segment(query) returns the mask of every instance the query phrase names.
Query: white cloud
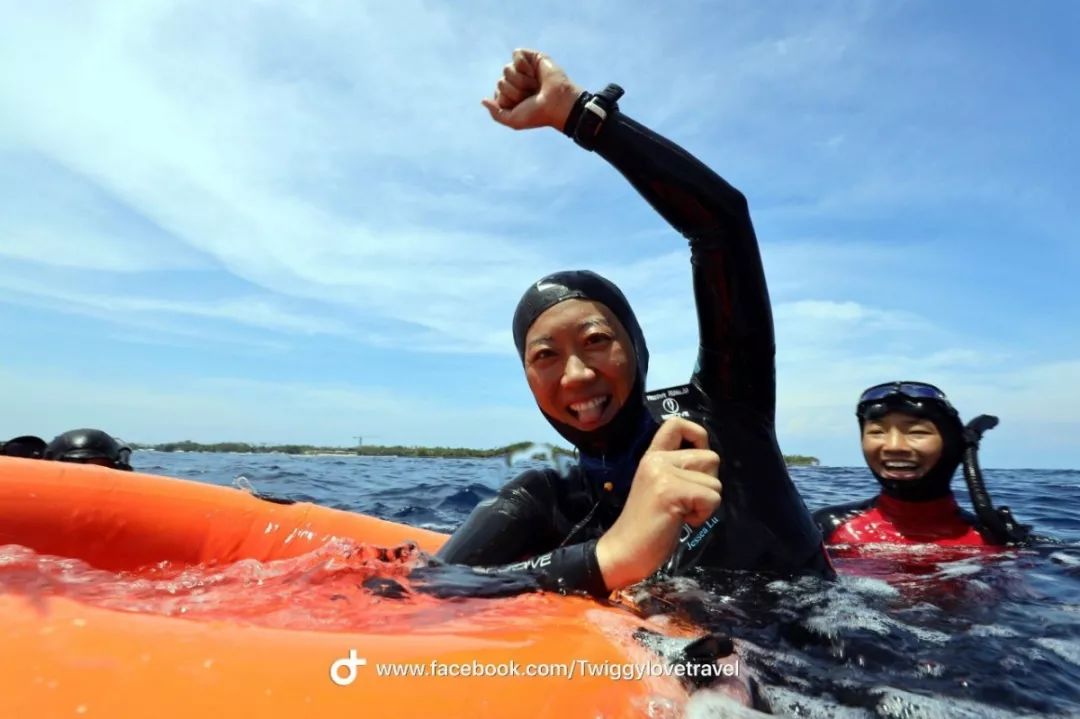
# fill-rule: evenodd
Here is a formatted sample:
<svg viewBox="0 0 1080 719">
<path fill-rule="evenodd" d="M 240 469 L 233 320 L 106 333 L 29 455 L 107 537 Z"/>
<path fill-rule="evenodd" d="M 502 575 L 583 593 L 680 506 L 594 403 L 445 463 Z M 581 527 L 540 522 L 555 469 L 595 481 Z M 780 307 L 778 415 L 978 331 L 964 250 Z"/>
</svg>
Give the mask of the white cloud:
<svg viewBox="0 0 1080 719">
<path fill-rule="evenodd" d="M 352 330 L 348 324 L 321 315 L 297 313 L 286 309 L 279 301 L 262 297 L 238 297 L 221 300 L 203 300 L 175 301 L 142 296 L 95 293 L 70 289 L 70 284 L 43 284 L 0 271 L 0 287 L 10 293 L 13 301 L 21 301 L 32 305 L 89 315 L 121 325 L 147 326 L 156 324 L 167 328 L 168 324 L 155 322 L 160 317 L 226 320 L 238 324 L 290 333 L 347 335 Z"/>
<path fill-rule="evenodd" d="M 516 236 L 518 224 L 535 221 L 540 209 L 517 193 L 565 185 L 573 172 L 603 173 L 602 166 L 566 149 L 566 158 L 552 158 L 548 150 L 555 138 L 512 134 L 491 125 L 477 105 L 476 88 L 489 88 L 507 49 L 476 47 L 473 38 L 502 35 L 511 25 L 506 18 L 479 18 L 446 8 L 409 4 L 358 7 L 184 6 L 143 2 L 137 10 L 108 5 L 88 6 L 64 22 L 42 8 L 21 14 L 9 33 L 20 60 L 0 71 L 6 96 L 14 99 L 8 123 L 10 136 L 75 171 L 159 226 L 179 243 L 272 293 L 318 301 L 415 325 L 430 332 L 426 346 L 442 349 L 493 336 L 502 345 L 503 307 L 515 300 L 522 286 L 557 258 Z M 749 17 L 736 24 L 754 40 L 722 48 L 734 71 L 726 100 L 733 109 L 762 82 L 785 82 L 809 63 L 836 67 L 864 18 L 840 15 L 774 30 Z M 620 59 L 619 68 L 644 78 L 644 90 L 693 95 L 696 87 L 678 80 L 678 59 L 656 66 L 671 37 L 657 36 L 653 53 L 642 53 L 643 36 L 616 36 L 636 51 Z M 560 42 L 587 73 L 599 52 L 584 33 L 579 46 Z M 663 285 L 637 276 L 657 269 L 654 261 L 630 262 L 630 287 Z M 102 264 L 146 255 L 106 244 Z M 631 26 L 649 26 L 657 19 L 648 11 L 623 18 Z M 39 59 L 28 48 L 45 44 L 53 50 Z M 67 261 L 81 263 L 87 254 L 73 249 Z M 597 22 L 606 15 L 597 9 L 583 18 Z M 27 240 L 17 256 L 33 259 Z M 662 298 L 655 311 L 678 309 Z M 282 330 L 311 323 L 279 321 Z M 712 68 L 701 83 L 719 84 Z M 735 26 L 724 25 L 732 41 L 740 35 Z M 661 292 L 640 292 L 649 300 Z"/>
<path fill-rule="evenodd" d="M 490 334 L 494 312 L 476 299 L 514 297 L 540 263 L 534 250 L 487 233 L 452 229 L 472 217 L 510 224 L 529 215 L 461 191 L 461 167 L 475 174 L 499 166 L 501 179 L 525 178 L 545 184 L 526 142 L 518 145 L 510 164 L 484 151 L 493 129 L 469 89 L 459 81 L 446 83 L 434 57 L 462 55 L 453 22 L 438 8 L 420 14 L 367 8 L 329 16 L 314 8 L 274 11 L 256 4 L 233 9 L 258 29 L 237 43 L 227 10 L 215 10 L 201 23 L 198 43 L 184 32 L 197 18 L 167 2 L 131 12 L 105 6 L 81 18 L 79 28 L 27 14 L 13 39 L 23 45 L 46 43 L 55 51 L 45 63 L 17 62 L 2 75 L 6 96 L 16 98 L 8 125 L 15 138 L 98 184 L 104 192 L 143 214 L 184 244 L 212 258 L 239 277 L 277 294 L 322 301 L 428 328 L 436 345 L 464 344 Z M 87 233 L 69 244 L 51 234 L 44 249 L 65 264 L 126 269 L 167 264 Z M 158 309 L 260 321 L 288 331 L 313 324 L 225 307 L 213 311 L 192 301 L 186 307 L 163 303 Z M 276 45 L 278 33 L 288 30 L 302 47 L 319 45 L 323 57 L 314 63 Z M 40 259 L 31 243 L 44 232 L 33 224 L 12 230 L 25 239 L 7 253 L 29 260 Z M 388 37 L 387 25 L 408 28 L 407 35 Z M 484 63 L 486 86 L 499 66 Z M 424 206 L 423 222 L 403 214 Z M 150 311 L 153 303 L 133 298 L 139 310 Z M 86 246 L 103 250 L 89 263 Z"/>
<path fill-rule="evenodd" d="M 151 253 L 130 238 L 86 228 L 34 227 L 25 226 L 14 229 L 0 227 L 3 243 L 0 247 L 0 257 L 32 263 L 75 269 L 82 272 L 107 271 L 133 273 L 165 269 L 189 269 L 200 266 L 190 253 L 171 248 Z"/>
<path fill-rule="evenodd" d="M 880 240 L 873 231 L 896 217 L 990 204 L 1049 235 L 1067 235 L 1066 193 L 1017 158 L 1016 144 L 1038 144 L 1015 125 L 979 125 L 979 108 L 1000 106 L 982 85 L 942 83 L 937 77 L 904 80 L 901 68 L 949 65 L 954 83 L 983 56 L 934 34 L 897 40 L 891 24 L 906 6 L 739 12 L 718 6 L 673 14 L 660 6 L 599 3 L 557 14 L 523 5 L 481 13 L 475 7 L 417 2 L 336 4 L 194 3 L 149 0 L 137 3 L 28 4 L 6 15 L 0 34 L 0 153 L 34 172 L 0 173 L 0 212 L 1 300 L 120 322 L 119 335 L 162 327 L 164 343 L 202 335 L 253 342 L 245 329 L 269 330 L 282 340 L 318 333 L 408 351 L 512 353 L 508 317 L 524 286 L 546 271 L 589 264 L 621 285 L 638 311 L 653 351 L 652 378 L 657 385 L 686 381 L 698 344 L 685 243 L 653 218 L 633 226 L 649 212 L 602 162 L 552 133 L 511 133 L 493 125 L 479 106 L 514 44 L 536 45 L 553 53 L 588 88 L 619 80 L 629 89 L 624 108 L 692 149 L 747 192 L 754 206 L 777 322 L 782 421 L 793 438 L 848 438 L 851 397 L 866 385 L 897 376 L 938 380 L 966 406 L 1003 406 L 1029 430 L 1043 420 L 1071 427 L 1063 406 L 1043 396 L 1072 365 L 1050 366 L 1051 349 L 1012 347 L 1004 333 L 978 335 L 938 312 L 912 307 L 905 292 L 918 291 L 912 260 L 950 274 L 949 249 L 970 230 L 915 228 L 904 241 Z M 234 408 L 142 388 L 134 393 L 177 404 L 176 423 L 224 417 L 216 429 L 246 425 L 261 389 L 234 389 Z M 215 291 L 150 287 L 158 272 L 181 269 L 216 273 Z M 943 281 L 928 295 L 939 307 L 963 307 Z M 296 392 L 291 402 L 330 402 L 344 423 L 348 412 L 326 396 Z M 130 405 L 118 423 L 152 410 L 150 402 Z M 1007 277 L 1015 258 L 1001 252 L 993 268 Z M 998 292 L 988 291 L 980 315 L 994 317 Z M 482 418 L 462 410 L 449 425 Z M 97 275 L 98 284 L 62 269 Z"/>
</svg>

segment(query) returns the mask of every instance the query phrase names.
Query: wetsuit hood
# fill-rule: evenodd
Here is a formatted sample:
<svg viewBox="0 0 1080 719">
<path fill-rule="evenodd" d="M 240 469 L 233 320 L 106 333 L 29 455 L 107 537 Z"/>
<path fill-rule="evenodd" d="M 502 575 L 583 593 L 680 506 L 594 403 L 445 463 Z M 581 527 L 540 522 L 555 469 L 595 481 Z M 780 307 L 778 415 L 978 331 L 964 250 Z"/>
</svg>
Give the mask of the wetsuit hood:
<svg viewBox="0 0 1080 719">
<path fill-rule="evenodd" d="M 12 439 L 0 444 L 0 455 L 6 456 L 39 459 L 41 458 L 46 447 L 46 442 L 37 436 L 23 435 Z"/>
<path fill-rule="evenodd" d="M 113 468 L 131 471 L 132 467 L 129 462 L 131 448 L 115 439 L 107 433 L 96 429 L 84 428 L 69 431 L 55 437 L 45 448 L 44 459 L 71 462 L 87 462 L 98 459 L 106 459 Z"/>
<path fill-rule="evenodd" d="M 526 335 L 529 328 L 544 311 L 565 300 L 579 299 L 599 302 L 611 310 L 629 335 L 635 356 L 636 376 L 630 395 L 615 417 L 602 427 L 586 432 L 561 422 L 541 411 L 557 432 L 585 454 L 596 456 L 621 453 L 634 447 L 647 411 L 644 400 L 645 382 L 648 366 L 648 351 L 642 331 L 634 313 L 625 297 L 618 287 L 604 277 L 587 270 L 560 271 L 543 277 L 528 288 L 517 305 L 513 320 L 513 337 L 519 356 L 524 364 Z"/>
<path fill-rule="evenodd" d="M 965 443 L 962 424 L 956 411 L 952 407 L 931 399 L 914 399 L 898 394 L 874 402 L 860 403 L 856 412 L 861 432 L 866 422 L 878 419 L 891 412 L 901 412 L 930 420 L 935 425 L 942 437 L 942 454 L 938 461 L 924 476 L 914 480 L 899 481 L 886 479 L 871 469 L 882 488 L 883 494 L 902 501 L 921 502 L 939 499 L 951 495 L 950 482 L 963 458 Z"/>
</svg>

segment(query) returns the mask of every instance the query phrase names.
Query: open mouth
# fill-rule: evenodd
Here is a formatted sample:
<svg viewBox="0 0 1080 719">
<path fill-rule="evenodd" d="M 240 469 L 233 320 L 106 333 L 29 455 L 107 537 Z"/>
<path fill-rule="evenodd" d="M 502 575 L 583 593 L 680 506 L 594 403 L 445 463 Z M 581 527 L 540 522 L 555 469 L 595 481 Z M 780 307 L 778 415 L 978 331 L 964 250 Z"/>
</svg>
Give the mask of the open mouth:
<svg viewBox="0 0 1080 719">
<path fill-rule="evenodd" d="M 568 407 L 568 411 L 580 424 L 588 426 L 599 423 L 611 401 L 611 395 L 603 395 L 589 399 L 572 403 Z"/>
<path fill-rule="evenodd" d="M 883 463 L 883 470 L 882 474 L 886 479 L 904 480 L 917 479 L 921 474 L 920 465 L 916 462 L 908 460 L 888 460 Z"/>
</svg>

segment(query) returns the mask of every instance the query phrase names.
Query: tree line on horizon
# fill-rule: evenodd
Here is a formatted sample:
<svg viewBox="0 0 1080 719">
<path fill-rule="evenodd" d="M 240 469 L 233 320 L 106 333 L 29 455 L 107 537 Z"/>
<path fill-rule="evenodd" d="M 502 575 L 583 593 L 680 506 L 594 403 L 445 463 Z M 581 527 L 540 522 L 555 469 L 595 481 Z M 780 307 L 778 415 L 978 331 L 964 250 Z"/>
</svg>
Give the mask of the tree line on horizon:
<svg viewBox="0 0 1080 719">
<path fill-rule="evenodd" d="M 294 444 L 273 445 L 236 442 L 200 443 L 185 439 L 185 441 L 150 444 L 132 444 L 132 449 L 151 450 L 166 452 L 279 453 L 295 455 L 314 455 L 318 454 L 372 456 L 386 456 L 432 458 L 485 458 L 505 456 L 519 453 L 534 447 L 538 448 L 536 454 L 573 455 L 571 451 L 563 448 L 524 441 L 496 448 L 484 449 L 439 446 L 433 447 L 393 445 L 363 445 L 355 447 L 325 446 Z"/>
<path fill-rule="evenodd" d="M 150 444 L 131 444 L 134 450 L 152 450 L 164 452 L 259 453 L 281 453 L 293 455 L 315 455 L 319 454 L 365 456 L 381 456 L 427 458 L 479 458 L 508 457 L 533 449 L 530 458 L 542 459 L 574 456 L 574 451 L 556 446 L 524 441 L 496 448 L 482 449 L 437 446 L 429 447 L 394 445 L 363 445 L 356 447 L 332 447 L 296 444 L 273 445 L 236 442 L 202 443 L 186 440 L 185 441 Z M 816 457 L 801 455 L 784 455 L 785 462 L 791 466 L 819 466 L 820 462 Z"/>
</svg>

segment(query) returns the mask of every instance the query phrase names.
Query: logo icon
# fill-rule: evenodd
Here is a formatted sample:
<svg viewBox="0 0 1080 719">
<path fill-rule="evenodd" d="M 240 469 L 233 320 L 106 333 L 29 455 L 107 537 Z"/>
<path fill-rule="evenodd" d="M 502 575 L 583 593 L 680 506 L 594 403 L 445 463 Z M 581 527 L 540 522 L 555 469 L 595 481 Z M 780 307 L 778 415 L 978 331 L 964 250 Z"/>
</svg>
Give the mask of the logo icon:
<svg viewBox="0 0 1080 719">
<path fill-rule="evenodd" d="M 350 649 L 348 657 L 335 660 L 331 665 L 329 671 L 331 680 L 339 686 L 347 686 L 352 684 L 357 678 L 357 668 L 367 664 L 366 658 L 358 657 L 356 649 Z M 346 674 L 342 676 L 342 669 L 346 669 Z"/>
<path fill-rule="evenodd" d="M 680 408 L 678 402 L 674 399 L 669 397 L 662 400 L 662 409 L 667 414 L 674 414 L 678 412 Z"/>
</svg>

